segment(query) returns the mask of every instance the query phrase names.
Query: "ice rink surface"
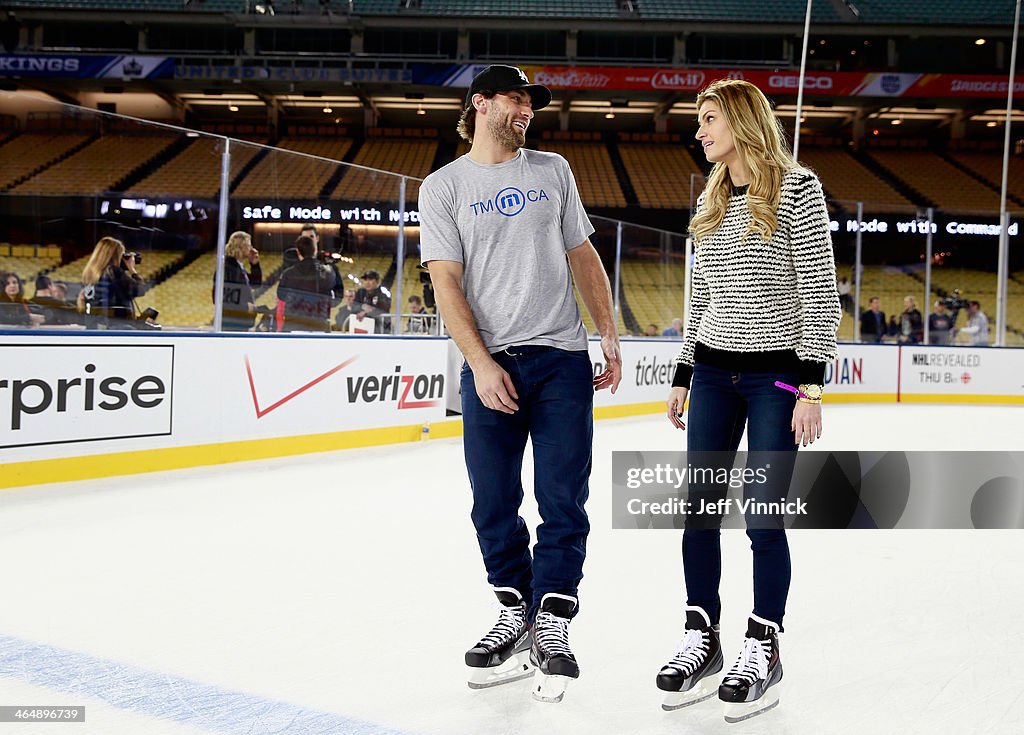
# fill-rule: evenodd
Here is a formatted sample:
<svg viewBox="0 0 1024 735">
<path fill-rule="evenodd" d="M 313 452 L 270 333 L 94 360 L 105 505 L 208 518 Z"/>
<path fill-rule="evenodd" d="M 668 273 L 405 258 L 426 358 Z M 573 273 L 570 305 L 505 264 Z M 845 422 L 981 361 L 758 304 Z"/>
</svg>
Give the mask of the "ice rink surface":
<svg viewBox="0 0 1024 735">
<path fill-rule="evenodd" d="M 679 531 L 611 531 L 611 450 L 683 449 L 683 437 L 660 416 L 597 422 L 590 508 L 593 531 L 571 641 L 583 672 L 558 705 L 534 702 L 528 680 L 478 692 L 467 688 L 462 654 L 491 626 L 496 614 L 468 516 L 470 503 L 460 438 L 0 492 L 0 705 L 86 705 L 86 724 L 0 724 L 0 734 L 161 735 L 165 733 L 537 735 L 731 733 L 1024 733 L 1024 669 L 1021 665 L 1024 531 L 791 531 L 794 577 L 781 648 L 785 670 L 780 707 L 747 723 L 726 725 L 717 699 L 665 713 L 653 679 L 681 636 L 683 593 Z M 902 405 L 826 405 L 824 435 L 814 449 L 1021 449 L 1024 408 Z M 727 667 L 738 651 L 752 603 L 750 554 L 742 531 L 723 533 L 722 639 Z M 536 507 L 529 498 L 523 514 L 536 526 Z"/>
</svg>

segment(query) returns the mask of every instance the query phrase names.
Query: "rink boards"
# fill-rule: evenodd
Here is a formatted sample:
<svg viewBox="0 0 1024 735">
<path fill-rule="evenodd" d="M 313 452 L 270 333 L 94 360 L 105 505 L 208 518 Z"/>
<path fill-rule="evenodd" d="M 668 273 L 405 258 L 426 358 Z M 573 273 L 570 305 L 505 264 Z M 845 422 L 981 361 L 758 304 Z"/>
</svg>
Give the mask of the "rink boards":
<svg viewBox="0 0 1024 735">
<path fill-rule="evenodd" d="M 17 334 L 0 337 L 0 488 L 171 469 L 460 435 L 462 422 L 449 409 L 458 410 L 461 357 L 451 341 L 443 338 L 342 337 L 313 335 Z M 917 402 L 1024 403 L 1024 350 L 844 344 L 826 372 L 826 402 Z M 629 339 L 622 342 L 623 378 L 616 396 L 605 390 L 595 394 L 595 418 L 605 418 L 662 412 L 680 342 L 662 339 Z M 591 341 L 590 350 L 595 376 L 605 368 L 599 342 Z"/>
</svg>

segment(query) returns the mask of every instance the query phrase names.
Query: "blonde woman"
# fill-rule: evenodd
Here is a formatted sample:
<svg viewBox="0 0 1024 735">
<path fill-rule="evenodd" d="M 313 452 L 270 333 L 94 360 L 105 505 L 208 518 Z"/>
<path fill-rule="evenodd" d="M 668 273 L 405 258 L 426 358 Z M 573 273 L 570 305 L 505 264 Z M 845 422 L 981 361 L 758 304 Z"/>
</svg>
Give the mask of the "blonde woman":
<svg viewBox="0 0 1024 735">
<path fill-rule="evenodd" d="M 746 432 L 749 467 L 771 462 L 773 485 L 787 490 L 796 449 L 821 437 L 821 398 L 825 364 L 836 357 L 836 334 L 840 312 L 827 212 L 821 185 L 813 173 L 800 167 L 789 152 L 781 127 L 762 91 L 742 80 L 718 80 L 698 94 L 698 139 L 712 168 L 705 191 L 698 200 L 690 227 L 696 246 L 691 295 L 683 343 L 667 405 L 668 420 L 678 429 L 686 429 L 682 412 L 689 397 L 688 461 L 719 461 L 717 452 L 734 452 Z M 754 604 L 740 653 L 717 689 L 729 722 L 748 718 L 777 704 L 782 671 L 778 639 L 782 627 L 791 574 L 789 550 L 782 517 L 760 517 L 756 523 L 748 516 L 748 531 L 754 558 Z M 659 673 L 656 685 L 666 693 L 664 708 L 672 710 L 715 696 L 712 675 L 722 670 L 724 661 L 718 636 L 721 566 L 719 518 L 701 524 L 688 517 L 682 545 L 687 601 L 684 636 L 671 660 Z M 749 483 L 743 496 L 756 497 L 760 489 Z M 691 500 L 694 492 L 723 493 L 691 484 Z"/>
<path fill-rule="evenodd" d="M 123 320 L 126 327 L 128 321 L 134 321 L 135 315 L 134 298 L 145 292 L 146 288 L 143 280 L 136 270 L 135 253 L 126 253 L 125 247 L 121 241 L 112 237 L 103 237 L 97 243 L 83 271 L 82 281 L 83 285 L 78 301 L 80 310 L 89 316 L 89 326 L 117 326 L 117 320 Z"/>
<path fill-rule="evenodd" d="M 222 329 L 226 331 L 249 331 L 253 326 L 256 314 L 255 298 L 252 287 L 262 285 L 262 272 L 258 252 L 252 245 L 251 237 L 247 232 L 237 231 L 231 234 L 225 246 L 223 310 Z M 247 274 L 245 267 L 247 261 L 250 269 Z M 214 274 L 214 285 L 216 282 L 216 274 Z"/>
</svg>

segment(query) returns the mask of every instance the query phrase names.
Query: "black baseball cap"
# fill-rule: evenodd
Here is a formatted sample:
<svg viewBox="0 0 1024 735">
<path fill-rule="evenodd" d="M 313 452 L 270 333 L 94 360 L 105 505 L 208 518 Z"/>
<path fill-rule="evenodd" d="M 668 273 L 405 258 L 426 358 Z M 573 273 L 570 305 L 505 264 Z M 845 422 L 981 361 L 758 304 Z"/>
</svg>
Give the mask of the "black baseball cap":
<svg viewBox="0 0 1024 735">
<path fill-rule="evenodd" d="M 532 109 L 536 111 L 542 109 L 550 104 L 552 96 L 550 90 L 543 85 L 530 83 L 526 73 L 517 67 L 505 65 L 490 65 L 474 77 L 465 100 L 465 107 L 469 109 L 474 94 L 485 91 L 494 92 L 502 92 L 516 90 L 525 90 L 531 95 Z"/>
<path fill-rule="evenodd" d="M 369 270 L 364 271 L 360 278 L 361 279 L 381 280 L 379 272 L 370 268 Z"/>
</svg>

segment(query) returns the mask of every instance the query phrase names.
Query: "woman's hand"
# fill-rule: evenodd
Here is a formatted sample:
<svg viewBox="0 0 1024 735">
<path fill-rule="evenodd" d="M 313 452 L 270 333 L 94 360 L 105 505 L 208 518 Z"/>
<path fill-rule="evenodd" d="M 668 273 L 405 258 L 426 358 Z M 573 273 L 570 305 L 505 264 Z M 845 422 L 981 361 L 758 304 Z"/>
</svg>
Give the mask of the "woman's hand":
<svg viewBox="0 0 1024 735">
<path fill-rule="evenodd" d="M 798 400 L 795 405 L 790 429 L 794 432 L 795 443 L 806 447 L 820 437 L 822 432 L 821 403 L 810 403 Z"/>
<path fill-rule="evenodd" d="M 684 409 L 688 395 L 688 388 L 682 387 L 673 387 L 670 391 L 668 398 L 666 402 L 667 408 L 667 415 L 670 422 L 674 427 L 681 430 L 685 430 L 685 424 L 682 419 Z"/>
</svg>

